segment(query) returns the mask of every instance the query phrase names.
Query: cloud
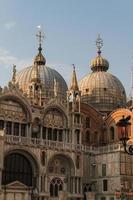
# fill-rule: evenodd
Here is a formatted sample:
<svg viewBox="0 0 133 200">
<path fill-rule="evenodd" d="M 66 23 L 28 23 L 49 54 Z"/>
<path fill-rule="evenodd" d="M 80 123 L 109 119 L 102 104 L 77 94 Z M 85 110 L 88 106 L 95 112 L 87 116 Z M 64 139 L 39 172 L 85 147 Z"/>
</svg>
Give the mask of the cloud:
<svg viewBox="0 0 133 200">
<path fill-rule="evenodd" d="M 30 59 L 19 59 L 16 57 L 11 55 L 10 52 L 4 49 L 1 49 L 0 47 L 0 64 L 2 67 L 6 67 L 7 68 L 13 66 L 14 64 L 16 65 L 18 69 L 25 68 L 23 67 L 28 66 L 30 65 L 32 60 Z"/>
<path fill-rule="evenodd" d="M 8 30 L 9 30 L 15 27 L 16 26 L 16 22 L 15 21 L 11 21 L 6 23 L 5 22 L 4 27 Z"/>
</svg>

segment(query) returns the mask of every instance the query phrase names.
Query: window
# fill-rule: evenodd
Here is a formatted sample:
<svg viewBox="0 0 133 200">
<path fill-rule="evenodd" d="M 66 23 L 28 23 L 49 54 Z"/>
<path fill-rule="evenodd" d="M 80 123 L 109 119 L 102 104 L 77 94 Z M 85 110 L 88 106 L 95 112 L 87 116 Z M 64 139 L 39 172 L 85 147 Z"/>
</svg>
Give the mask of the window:
<svg viewBox="0 0 133 200">
<path fill-rule="evenodd" d="M 115 134 L 114 127 L 110 127 L 110 139 L 113 140 L 115 139 Z"/>
<path fill-rule="evenodd" d="M 19 123 L 14 123 L 14 135 L 19 136 Z"/>
<path fill-rule="evenodd" d="M 90 118 L 88 116 L 86 119 L 86 128 L 90 128 Z"/>
<path fill-rule="evenodd" d="M 77 155 L 76 160 L 76 166 L 78 170 L 80 166 L 80 157 L 81 156 Z"/>
<path fill-rule="evenodd" d="M 59 190 L 60 192 L 63 188 L 63 184 L 62 180 L 58 178 L 55 178 L 51 181 L 50 186 L 50 196 L 53 197 L 58 197 L 59 193 Z"/>
<path fill-rule="evenodd" d="M 60 130 L 59 131 L 59 141 L 62 141 L 63 140 L 63 136 L 62 132 L 64 131 Z"/>
<path fill-rule="evenodd" d="M 12 133 L 12 123 L 8 121 L 6 124 L 6 134 L 7 134 L 11 135 Z"/>
<path fill-rule="evenodd" d="M 106 176 L 106 164 L 102 164 L 102 175 L 103 177 Z"/>
<path fill-rule="evenodd" d="M 21 124 L 21 136 L 25 137 L 26 135 L 26 124 Z"/>
<path fill-rule="evenodd" d="M 76 143 L 79 144 L 80 140 L 80 130 L 75 130 L 76 139 Z"/>
<path fill-rule="evenodd" d="M 0 129 L 4 129 L 4 121 L 2 120 L 0 120 Z"/>
<path fill-rule="evenodd" d="M 86 134 L 86 143 L 90 143 L 90 131 L 87 131 Z"/>
<path fill-rule="evenodd" d="M 53 140 L 56 141 L 57 141 L 57 129 L 54 129 L 53 132 Z"/>
<path fill-rule="evenodd" d="M 52 128 L 48 128 L 48 140 L 52 140 Z"/>
<path fill-rule="evenodd" d="M 103 180 L 103 191 L 108 191 L 108 182 L 105 178 L 105 180 Z"/>
<path fill-rule="evenodd" d="M 43 139 L 46 139 L 46 127 L 43 127 L 43 131 L 42 136 Z"/>
<path fill-rule="evenodd" d="M 81 123 L 80 122 L 80 116 L 77 114 L 75 114 L 74 122 L 77 124 Z"/>
</svg>

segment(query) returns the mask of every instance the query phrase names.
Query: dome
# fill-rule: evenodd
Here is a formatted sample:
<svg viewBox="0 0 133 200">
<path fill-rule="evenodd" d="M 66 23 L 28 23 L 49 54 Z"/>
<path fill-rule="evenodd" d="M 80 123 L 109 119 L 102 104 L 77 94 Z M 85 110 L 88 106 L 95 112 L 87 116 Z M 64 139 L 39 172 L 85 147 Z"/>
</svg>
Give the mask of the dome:
<svg viewBox="0 0 133 200">
<path fill-rule="evenodd" d="M 95 71 L 86 76 L 80 81 L 79 86 L 81 93 L 83 103 L 84 102 L 89 104 L 93 106 L 98 110 L 102 112 L 109 112 L 118 107 L 125 105 L 126 101 L 126 95 L 125 90 L 121 82 L 113 75 L 105 71 Z"/>
<path fill-rule="evenodd" d="M 109 67 L 109 63 L 106 59 L 101 56 L 101 49 L 103 45 L 103 42 L 99 35 L 96 41 L 96 45 L 98 50 L 98 54 L 92 61 L 90 66 L 93 72 L 86 76 L 80 81 L 79 86 L 81 93 L 81 95 L 82 101 L 91 105 L 101 112 L 106 113 L 110 112 L 115 109 L 122 106 L 125 106 L 126 102 L 126 95 L 125 90 L 122 84 L 117 77 L 116 77 L 110 73 L 107 72 L 107 71 Z"/>
<path fill-rule="evenodd" d="M 39 77 L 41 82 L 44 87 L 45 95 L 46 96 L 54 97 L 54 87 L 55 81 L 57 82 L 59 90 L 59 95 L 60 93 L 61 97 L 66 97 L 67 85 L 65 81 L 61 75 L 55 70 L 51 68 L 44 65 L 38 65 L 38 71 Z M 19 88 L 23 90 L 23 92 L 28 93 L 29 87 L 33 79 L 35 71 L 34 66 L 30 66 L 26 68 L 25 68 L 16 74 L 16 83 L 18 83 L 19 87 Z"/>
</svg>

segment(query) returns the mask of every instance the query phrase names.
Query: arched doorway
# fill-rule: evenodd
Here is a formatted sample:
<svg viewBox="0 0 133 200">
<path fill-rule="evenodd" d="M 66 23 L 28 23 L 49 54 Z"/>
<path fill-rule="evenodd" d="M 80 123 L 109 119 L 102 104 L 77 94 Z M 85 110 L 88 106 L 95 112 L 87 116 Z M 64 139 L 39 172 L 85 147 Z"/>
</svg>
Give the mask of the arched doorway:
<svg viewBox="0 0 133 200">
<path fill-rule="evenodd" d="M 50 197 L 58 197 L 59 195 L 59 191 L 62 191 L 63 189 L 63 183 L 61 179 L 57 177 L 55 178 L 53 178 L 50 183 Z"/>
<path fill-rule="evenodd" d="M 2 175 L 2 184 L 5 185 L 15 181 L 18 181 L 28 186 L 32 186 L 34 185 L 33 174 L 33 168 L 31 163 L 28 158 L 24 155 L 20 153 L 16 152 L 14 152 L 7 155 L 4 160 L 4 169 Z"/>
</svg>

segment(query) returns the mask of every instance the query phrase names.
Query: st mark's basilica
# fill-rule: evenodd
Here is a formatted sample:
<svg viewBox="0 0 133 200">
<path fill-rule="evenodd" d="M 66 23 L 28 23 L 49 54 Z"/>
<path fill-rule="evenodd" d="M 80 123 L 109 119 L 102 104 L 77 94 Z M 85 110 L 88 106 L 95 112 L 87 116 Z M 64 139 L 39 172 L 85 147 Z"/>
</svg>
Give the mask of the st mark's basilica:
<svg viewBox="0 0 133 200">
<path fill-rule="evenodd" d="M 89 65 L 92 71 L 89 73 L 78 82 L 74 65 L 70 83 L 67 85 L 63 77 L 55 70 L 47 66 L 45 57 L 43 54 L 41 41 L 42 33 L 40 30 L 38 34 L 39 40 L 38 52 L 33 61 L 32 65 L 24 68 L 20 71 L 16 71 L 16 66 L 13 66 L 13 70 L 12 77 L 7 86 L 0 88 L 0 200 L 61 200 L 65 199 L 74 200 L 115 200 L 121 198 L 126 192 L 130 194 L 126 198 L 129 200 L 133 200 L 133 156 L 129 155 L 125 153 L 119 138 L 116 123 L 124 116 L 130 116 L 131 130 L 128 134 L 129 139 L 133 134 L 133 116 L 132 109 L 133 103 L 132 98 L 127 101 L 126 93 L 124 87 L 119 79 L 115 76 L 108 72 L 109 67 L 109 63 L 102 55 L 101 49 L 102 47 L 102 40 L 99 35 L 96 41 L 97 53 L 96 57 L 91 61 Z"/>
</svg>

